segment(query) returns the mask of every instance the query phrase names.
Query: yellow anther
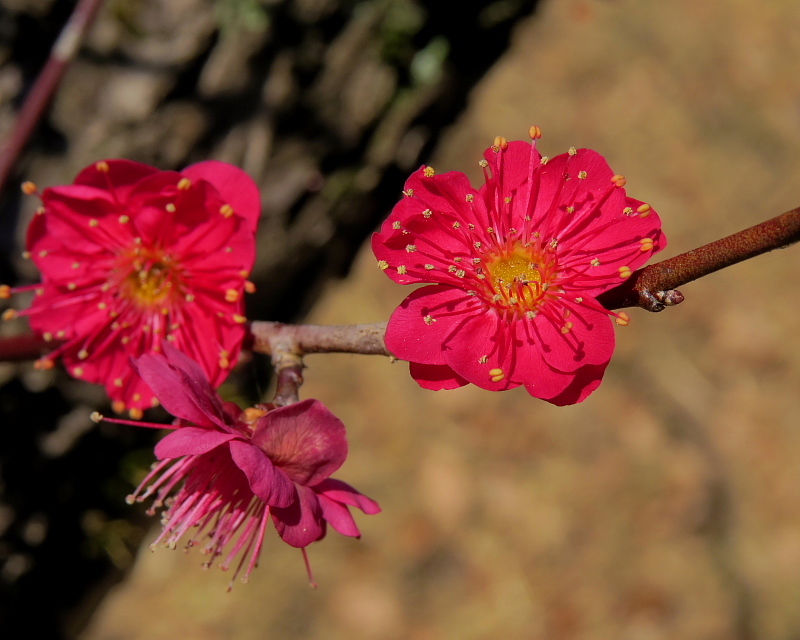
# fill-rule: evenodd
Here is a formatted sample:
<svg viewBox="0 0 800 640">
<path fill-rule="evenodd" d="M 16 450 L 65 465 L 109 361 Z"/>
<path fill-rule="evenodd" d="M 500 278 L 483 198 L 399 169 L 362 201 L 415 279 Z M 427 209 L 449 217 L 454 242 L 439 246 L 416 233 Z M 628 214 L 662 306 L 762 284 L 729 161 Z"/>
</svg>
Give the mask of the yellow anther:
<svg viewBox="0 0 800 640">
<path fill-rule="evenodd" d="M 540 160 L 540 164 L 545 165 L 549 162 L 550 159 L 549 156 L 542 156 Z"/>
<path fill-rule="evenodd" d="M 79 359 L 83 360 L 87 358 L 88 358 L 89 352 L 85 349 L 80 350 L 77 355 Z"/>
<path fill-rule="evenodd" d="M 26 181 L 22 183 L 21 188 L 24 194 L 28 195 L 32 195 L 37 192 L 37 188 L 36 184 L 31 181 Z"/>
<path fill-rule="evenodd" d="M 642 218 L 644 218 L 648 216 L 651 210 L 651 206 L 649 204 L 643 203 L 637 209 L 637 213 L 639 213 Z"/>
<path fill-rule="evenodd" d="M 568 149 L 568 154 L 571 156 L 575 156 L 577 153 L 577 149 L 573 146 Z"/>
<path fill-rule="evenodd" d="M 484 168 L 488 167 L 488 161 L 485 159 L 481 159 L 479 162 L 479 166 L 482 168 Z"/>
<path fill-rule="evenodd" d="M 402 192 L 404 196 L 409 197 L 413 197 L 414 193 L 414 190 L 412 189 L 407 189 Z"/>
<path fill-rule="evenodd" d="M 239 324 L 243 324 L 247 322 L 247 318 L 244 316 L 236 314 L 232 315 L 234 322 L 238 323 Z"/>
<path fill-rule="evenodd" d="M 652 250 L 654 246 L 654 241 L 650 238 L 644 238 L 640 240 L 640 251 L 645 252 Z"/>
<path fill-rule="evenodd" d="M 244 420 L 249 423 L 253 422 L 259 418 L 267 414 L 267 411 L 260 409 L 256 407 L 249 407 L 243 411 L 244 416 Z"/>
<path fill-rule="evenodd" d="M 192 183 L 190 179 L 184 177 L 178 182 L 177 187 L 179 190 L 183 190 L 183 191 L 187 190 L 191 187 Z"/>
<path fill-rule="evenodd" d="M 8 285 L 0 285 L 0 299 L 7 299 L 11 297 L 11 287 Z"/>
<path fill-rule="evenodd" d="M 30 259 L 31 257 L 31 252 L 29 251 L 23 251 L 22 254 L 22 258 L 25 259 Z"/>
<path fill-rule="evenodd" d="M 501 136 L 496 136 L 492 146 L 492 150 L 496 152 L 507 149 L 508 145 L 507 139 Z"/>
<path fill-rule="evenodd" d="M 425 209 L 422 213 L 423 217 L 426 218 L 430 218 L 432 214 L 432 210 L 428 209 Z"/>
<path fill-rule="evenodd" d="M 73 291 L 77 288 L 77 287 L 76 283 L 72 282 L 71 282 L 67 284 L 67 286 L 68 290 Z"/>
<path fill-rule="evenodd" d="M 250 275 L 250 271 L 246 270 L 243 270 L 239 272 L 239 275 L 243 278 L 248 278 Z"/>
<path fill-rule="evenodd" d="M 96 411 L 95 411 L 90 414 L 90 420 L 95 423 L 99 423 L 104 420 L 104 416 L 100 413 Z"/>
<path fill-rule="evenodd" d="M 489 370 L 489 374 L 490 376 L 494 376 L 504 374 L 503 370 L 500 368 L 494 368 Z"/>
<path fill-rule="evenodd" d="M 150 405 L 151 403 L 151 407 L 155 407 L 159 406 L 160 402 L 159 401 L 156 397 L 153 397 L 151 400 Z"/>
<path fill-rule="evenodd" d="M 46 211 L 46 209 L 42 206 L 41 206 L 37 208 L 35 212 L 35 215 L 39 216 L 44 214 Z"/>
<path fill-rule="evenodd" d="M 633 213 L 633 209 L 630 207 L 625 207 L 623 210 L 623 214 L 627 216 L 629 216 Z"/>
<path fill-rule="evenodd" d="M 562 326 L 561 331 L 562 334 L 566 334 L 570 332 L 570 331 L 573 327 L 574 326 L 572 322 L 567 322 Z"/>
<path fill-rule="evenodd" d="M 114 386 L 120 388 L 123 386 L 123 380 L 120 378 L 116 378 L 113 382 Z"/>
<path fill-rule="evenodd" d="M 500 373 L 500 374 L 489 377 L 491 381 L 496 383 L 501 381 L 505 378 L 505 374 L 504 373 Z"/>
<path fill-rule="evenodd" d="M 234 289 L 228 289 L 225 293 L 225 300 L 230 303 L 234 303 L 239 299 L 240 295 L 238 291 Z"/>
<path fill-rule="evenodd" d="M 191 294 L 186 294 L 185 299 L 186 301 L 191 303 L 192 302 L 196 299 L 195 298 L 194 294 L 193 294 L 189 293 Z"/>
<path fill-rule="evenodd" d="M 629 278 L 632 274 L 632 270 L 627 266 L 623 266 L 618 269 L 620 277 L 624 279 L 625 279 Z"/>
<path fill-rule="evenodd" d="M 466 202 L 473 202 L 475 197 L 474 194 L 467 194 L 465 198 Z"/>
<path fill-rule="evenodd" d="M 45 341 L 48 342 L 52 341 L 54 336 L 51 332 L 44 332 L 42 336 Z"/>
<path fill-rule="evenodd" d="M 595 258 L 591 260 L 590 265 L 593 267 L 597 267 L 601 265 L 600 260 L 596 258 Z"/>
<path fill-rule="evenodd" d="M 249 281 L 245 281 L 244 288 L 245 292 L 249 293 L 250 294 L 255 293 L 256 289 L 256 288 L 255 284 L 251 281 L 247 280 Z"/>
<path fill-rule="evenodd" d="M 220 213 L 223 217 L 227 218 L 233 216 L 234 212 L 233 208 L 228 204 L 223 204 L 220 209 Z"/>
<path fill-rule="evenodd" d="M 579 179 L 586 179 L 588 175 L 589 174 L 585 171 L 580 171 L 578 174 Z"/>
<path fill-rule="evenodd" d="M 437 321 L 437 320 L 430 315 L 426 315 L 423 319 L 426 324 L 430 325 Z"/>
<path fill-rule="evenodd" d="M 389 265 L 387 261 L 383 260 L 378 260 L 377 265 L 380 270 L 384 270 L 388 269 Z"/>
<path fill-rule="evenodd" d="M 220 368 L 222 369 L 226 369 L 230 367 L 230 362 L 229 358 L 225 356 L 221 356 L 219 359 L 218 363 Z"/>
<path fill-rule="evenodd" d="M 126 407 L 125 403 L 123 401 L 119 400 L 115 400 L 112 404 L 112 409 L 115 413 L 119 414 L 123 413 Z"/>
<path fill-rule="evenodd" d="M 536 140 L 541 138 L 542 134 L 541 127 L 534 125 L 529 128 L 529 136 L 532 140 Z"/>
<path fill-rule="evenodd" d="M 630 323 L 630 318 L 628 314 L 624 312 L 619 312 L 615 318 L 616 324 L 622 326 L 626 326 Z"/>
<path fill-rule="evenodd" d="M 432 166 L 431 168 L 430 166 L 426 166 L 423 170 L 423 175 L 426 177 L 432 177 L 435 175 L 435 171 Z"/>
<path fill-rule="evenodd" d="M 74 367 L 72 370 L 72 375 L 77 378 L 79 378 L 83 376 L 84 375 L 84 371 L 82 367 Z"/>
<path fill-rule="evenodd" d="M 2 317 L 3 320 L 10 320 L 15 318 L 18 316 L 18 312 L 16 310 L 12 309 L 8 309 L 3 312 Z"/>
<path fill-rule="evenodd" d="M 34 368 L 38 370 L 49 370 L 54 368 L 55 364 L 53 360 L 45 357 L 39 359 L 34 362 Z"/>
<path fill-rule="evenodd" d="M 100 161 L 95 164 L 96 171 L 97 170 L 103 173 L 108 173 L 110 169 L 109 164 L 105 161 Z"/>
<path fill-rule="evenodd" d="M 398 221 L 394 221 L 392 224 L 392 228 L 396 230 L 402 229 L 401 228 L 402 224 Z"/>
<path fill-rule="evenodd" d="M 405 249 L 408 253 L 412 253 L 417 251 L 417 246 L 412 244 L 410 244 L 406 246 Z"/>
<path fill-rule="evenodd" d="M 119 216 L 118 221 L 122 224 L 126 224 L 128 223 L 130 219 L 128 215 L 124 215 Z"/>
<path fill-rule="evenodd" d="M 143 410 L 137 407 L 129 409 L 128 413 L 130 418 L 134 420 L 141 420 L 143 416 Z"/>
<path fill-rule="evenodd" d="M 407 267 L 404 265 L 399 265 L 397 268 L 397 270 L 398 274 L 403 275 L 407 273 Z"/>
<path fill-rule="evenodd" d="M 170 213 L 174 213 L 176 210 L 176 205 L 173 203 L 167 203 L 165 206 L 166 211 Z"/>
<path fill-rule="evenodd" d="M 616 185 L 614 186 L 621 187 L 625 186 L 626 182 L 626 178 L 623 176 L 618 174 L 613 176 L 612 175 L 611 182 Z"/>
</svg>

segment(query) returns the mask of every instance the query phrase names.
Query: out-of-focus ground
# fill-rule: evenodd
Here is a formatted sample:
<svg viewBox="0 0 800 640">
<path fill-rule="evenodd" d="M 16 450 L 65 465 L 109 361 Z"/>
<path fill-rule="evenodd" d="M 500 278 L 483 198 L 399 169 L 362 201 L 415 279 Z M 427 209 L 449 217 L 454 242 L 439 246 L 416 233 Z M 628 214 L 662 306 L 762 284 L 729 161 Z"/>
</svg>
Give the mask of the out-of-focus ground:
<svg viewBox="0 0 800 640">
<path fill-rule="evenodd" d="M 800 250 L 793 248 L 750 261 L 684 287 L 686 302 L 659 315 L 634 310 L 630 327 L 618 329 L 618 349 L 601 388 L 582 405 L 558 409 L 517 391 L 495 394 L 472 388 L 436 393 L 419 390 L 402 364 L 359 355 L 310 356 L 303 395 L 319 397 L 348 424 L 352 452 L 339 476 L 381 502 L 384 514 L 359 518 L 364 538 L 357 542 L 333 534 L 309 550 L 320 589 L 309 589 L 300 556 L 272 534 L 250 583 L 225 592 L 228 575 L 201 571 L 199 554 L 143 550 L 130 577 L 109 595 L 83 637 L 87 640 L 236 639 L 381 640 L 740 639 L 789 640 L 800 636 L 800 325 L 795 292 L 800 286 Z M 520 26 L 512 49 L 474 94 L 469 110 L 432 162 L 438 171 L 461 169 L 478 176 L 477 159 L 496 134 L 522 138 L 534 122 L 543 128 L 542 152 L 553 156 L 571 145 L 598 149 L 628 181 L 628 193 L 652 203 L 661 215 L 670 243 L 665 258 L 763 220 L 800 204 L 800 4 L 788 0 L 636 2 L 632 0 L 546 0 L 535 18 Z M 350 279 L 329 289 L 310 320 L 321 324 L 383 320 L 408 291 L 384 278 L 365 248 Z"/>
</svg>

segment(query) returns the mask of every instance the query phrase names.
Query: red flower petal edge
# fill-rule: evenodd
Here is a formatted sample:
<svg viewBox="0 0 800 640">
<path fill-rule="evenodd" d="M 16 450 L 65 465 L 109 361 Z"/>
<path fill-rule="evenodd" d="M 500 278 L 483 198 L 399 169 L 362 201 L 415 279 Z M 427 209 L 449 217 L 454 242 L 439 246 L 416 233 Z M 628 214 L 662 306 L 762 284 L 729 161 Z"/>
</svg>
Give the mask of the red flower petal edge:
<svg viewBox="0 0 800 640">
<path fill-rule="evenodd" d="M 524 385 L 530 394 L 561 406 L 582 401 L 599 385 L 615 345 L 611 316 L 626 325 L 628 316 L 607 311 L 595 299 L 601 293 L 618 285 L 666 245 L 659 217 L 649 205 L 626 195 L 623 176 L 614 174 L 602 156 L 588 149 L 575 149 L 551 159 L 540 155 L 535 143 L 498 141 L 483 154 L 485 184 L 476 190 L 460 171 L 436 175 L 430 167 L 422 167 L 408 179 L 402 199 L 373 238 L 372 246 L 380 268 L 398 284 L 432 284 L 415 290 L 390 317 L 385 341 L 392 354 L 411 363 L 410 374 L 427 389 L 451 389 L 470 383 L 495 392 Z"/>
<path fill-rule="evenodd" d="M 42 283 L 32 288 L 37 293 L 30 308 L 16 315 L 28 315 L 34 332 L 61 345 L 36 364 L 50 368 L 58 355 L 72 376 L 104 385 L 118 412 L 128 409 L 135 418 L 156 402 L 154 393 L 130 365 L 130 358 L 158 352 L 164 339 L 191 354 L 214 387 L 222 383 L 236 362 L 245 334 L 243 296 L 255 256 L 255 230 L 260 214 L 260 194 L 255 182 L 237 167 L 217 161 L 202 162 L 179 172 L 165 171 L 127 160 L 106 160 L 82 170 L 72 185 L 44 189 L 41 206 L 28 229 L 27 252 L 42 273 Z"/>
<path fill-rule="evenodd" d="M 242 412 L 230 403 L 223 403 L 212 389 L 199 368 L 170 345 L 164 345 L 164 354 L 144 355 L 135 363 L 141 376 L 157 393 L 170 387 L 169 397 L 158 397 L 178 419 L 176 428 L 155 447 L 159 461 L 128 499 L 133 502 L 156 496 L 149 514 L 167 505 L 162 517 L 164 527 L 156 542 L 174 548 L 183 537 L 187 546 L 202 545 L 202 551 L 210 556 L 207 565 L 224 555 L 219 564 L 225 570 L 238 558 L 233 580 L 241 571 L 245 582 L 258 560 L 270 518 L 280 536 L 290 545 L 303 549 L 326 535 L 327 522 L 345 536 L 361 536 L 348 507 L 355 507 L 370 515 L 380 512 L 378 504 L 346 483 L 330 478 L 346 459 L 347 447 L 344 424 L 321 403 L 311 398 L 292 405 L 270 409 L 267 405 Z"/>
</svg>

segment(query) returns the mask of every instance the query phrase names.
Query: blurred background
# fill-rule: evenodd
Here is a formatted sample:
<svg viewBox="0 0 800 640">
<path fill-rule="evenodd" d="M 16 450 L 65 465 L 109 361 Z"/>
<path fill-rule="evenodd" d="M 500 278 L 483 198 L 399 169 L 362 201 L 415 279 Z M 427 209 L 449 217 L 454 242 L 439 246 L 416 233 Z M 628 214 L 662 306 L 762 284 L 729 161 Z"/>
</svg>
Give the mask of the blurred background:
<svg viewBox="0 0 800 640">
<path fill-rule="evenodd" d="M 406 364 L 370 356 L 310 356 L 303 396 L 320 398 L 348 425 L 351 454 L 337 475 L 381 502 L 383 514 L 359 518 L 360 542 L 333 534 L 308 549 L 320 588 L 310 589 L 299 554 L 270 533 L 252 581 L 226 594 L 227 574 L 200 569 L 200 554 L 147 550 L 156 522 L 122 501 L 152 459 L 152 432 L 89 423 L 88 412 L 105 406 L 102 390 L 26 364 L 0 364 L 0 566 L 0 634 L 94 640 L 195 639 L 428 640 L 448 639 L 637 640 L 675 639 L 794 640 L 800 637 L 800 321 L 796 306 L 798 248 L 760 257 L 683 287 L 685 303 L 658 315 L 634 309 L 630 326 L 618 329 L 618 347 L 601 388 L 581 405 L 557 409 L 518 390 L 497 394 L 475 389 L 425 393 L 408 377 Z M 3 197 L 1 230 L 4 282 L 34 282 L 37 276 L 18 257 L 25 224 L 37 202 L 17 196 L 16 183 L 29 178 L 42 185 L 69 183 L 81 167 L 104 157 L 126 157 L 172 169 L 210 156 L 240 165 L 261 184 L 265 209 L 250 318 L 332 324 L 383 321 L 409 291 L 383 277 L 363 241 L 397 201 L 405 177 L 422 162 L 480 177 L 477 161 L 495 135 L 524 139 L 531 123 L 543 127 L 542 152 L 554 156 L 571 146 L 596 148 L 628 181 L 627 190 L 660 212 L 669 241 L 666 258 L 800 205 L 800 5 L 789 0 L 636 2 L 629 0 L 487 0 L 461 12 L 442 3 L 407 0 L 108 0 Z M 57 0 L 1 0 L 0 133 L 5 132 L 73 4 Z M 266 389 L 269 368 L 259 359 L 245 365 L 223 391 L 251 402 Z M 24 331 L 24 324 L 4 324 L 3 335 Z"/>
</svg>

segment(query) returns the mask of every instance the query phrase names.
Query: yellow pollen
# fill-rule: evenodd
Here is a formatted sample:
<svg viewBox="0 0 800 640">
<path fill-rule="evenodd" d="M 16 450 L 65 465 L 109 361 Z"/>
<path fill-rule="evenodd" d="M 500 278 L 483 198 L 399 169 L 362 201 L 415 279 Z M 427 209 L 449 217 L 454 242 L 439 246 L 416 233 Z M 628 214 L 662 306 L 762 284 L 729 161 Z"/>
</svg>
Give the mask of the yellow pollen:
<svg viewBox="0 0 800 640">
<path fill-rule="evenodd" d="M 155 407 L 159 406 L 160 403 L 158 399 L 154 397 L 151 400 L 150 405 L 151 403 L 151 407 Z"/>
<path fill-rule="evenodd" d="M 225 205 L 222 205 L 219 212 L 223 217 L 227 218 L 231 217 L 234 213 L 234 211 L 232 207 L 228 204 L 223 204 Z"/>
<path fill-rule="evenodd" d="M 114 382 L 114 386 L 120 388 L 123 386 L 123 380 L 120 378 L 115 378 L 113 384 Z"/>
<path fill-rule="evenodd" d="M 422 213 L 423 217 L 428 218 L 430 218 L 432 214 L 432 210 L 428 209 L 425 209 Z"/>
<path fill-rule="evenodd" d="M 633 209 L 630 207 L 625 207 L 623 210 L 623 214 L 627 216 L 629 216 L 633 213 Z"/>
<path fill-rule="evenodd" d="M 104 420 L 104 416 L 100 413 L 96 411 L 95 411 L 90 414 L 90 420 L 95 423 L 99 423 L 103 421 Z"/>
<path fill-rule="evenodd" d="M 504 198 L 504 202 L 507 204 L 511 203 L 512 201 L 512 196 L 508 196 Z"/>
<path fill-rule="evenodd" d="M 470 202 L 470 203 L 474 201 L 474 194 L 467 194 L 465 200 L 466 198 L 466 202 Z"/>
<path fill-rule="evenodd" d="M 255 284 L 251 281 L 246 281 L 244 287 L 246 293 L 251 293 L 249 294 L 255 293 L 256 289 L 256 288 Z"/>
<path fill-rule="evenodd" d="M 430 325 L 437 321 L 437 320 L 430 315 L 426 315 L 423 319 L 426 324 Z"/>
<path fill-rule="evenodd" d="M 42 205 L 41 207 L 38 207 L 35 212 L 35 215 L 39 216 L 44 214 L 46 210 L 45 209 Z"/>
<path fill-rule="evenodd" d="M 401 228 L 402 224 L 398 221 L 394 221 L 392 224 L 392 228 L 396 230 L 402 229 Z"/>
<path fill-rule="evenodd" d="M 575 300 L 576 303 L 581 304 L 583 302 L 583 298 L 581 297 L 576 297 Z"/>
<path fill-rule="evenodd" d="M 648 216 L 651 210 L 651 208 L 649 204 L 643 203 L 637 208 L 637 212 L 639 213 L 642 218 L 644 218 Z"/>
<path fill-rule="evenodd" d="M 259 418 L 267 414 L 265 410 L 254 407 L 249 407 L 243 411 L 244 417 L 245 422 L 251 423 L 256 421 Z"/>
<path fill-rule="evenodd" d="M 508 147 L 508 143 L 507 139 L 501 136 L 496 136 L 493 142 L 492 149 L 497 151 L 494 152 L 499 152 L 500 150 L 504 150 Z"/>
<path fill-rule="evenodd" d="M 53 340 L 53 334 L 50 332 L 44 332 L 42 338 L 47 342 L 49 342 Z"/>
<path fill-rule="evenodd" d="M 8 285 L 0 285 L 0 299 L 7 299 L 11 297 L 11 287 Z"/>
<path fill-rule="evenodd" d="M 403 195 L 407 197 L 413 197 L 414 193 L 414 191 L 413 189 L 403 190 Z"/>
<path fill-rule="evenodd" d="M 230 367 L 230 362 L 229 358 L 225 356 L 221 356 L 219 359 L 218 363 L 220 368 L 222 369 L 226 369 Z"/>
<path fill-rule="evenodd" d="M 534 125 L 529 128 L 529 136 L 532 140 L 536 140 L 541 138 L 542 134 L 541 127 Z"/>
<path fill-rule="evenodd" d="M 141 420 L 143 416 L 143 410 L 135 407 L 130 409 L 128 413 L 130 418 L 136 420 Z"/>
<path fill-rule="evenodd" d="M 234 289 L 228 289 L 225 293 L 225 300 L 230 303 L 234 303 L 238 300 L 240 295 L 238 291 Z"/>
<path fill-rule="evenodd" d="M 22 254 L 23 259 L 29 259 L 31 258 L 31 254 L 30 251 L 23 251 Z"/>
<path fill-rule="evenodd" d="M 624 176 L 617 174 L 618 175 L 614 175 L 611 179 L 611 182 L 617 186 L 617 187 L 621 187 L 625 186 L 626 182 L 626 178 Z"/>
<path fill-rule="evenodd" d="M 37 188 L 36 184 L 31 181 L 26 181 L 22 183 L 21 188 L 24 194 L 28 195 L 32 195 L 37 192 Z"/>
<path fill-rule="evenodd" d="M 489 370 L 489 375 L 492 376 L 500 375 L 504 373 L 502 369 L 500 368 L 494 368 Z"/>
<path fill-rule="evenodd" d="M 118 221 L 122 224 L 126 224 L 128 223 L 130 219 L 129 216 L 125 215 L 121 215 L 118 219 Z"/>
<path fill-rule="evenodd" d="M 183 190 L 183 191 L 187 190 L 191 187 L 192 183 L 190 179 L 184 177 L 178 182 L 177 187 L 179 190 Z"/>
<path fill-rule="evenodd" d="M 575 156 L 577 153 L 577 149 L 573 146 L 568 149 L 568 154 L 571 156 Z"/>
<path fill-rule="evenodd" d="M 645 252 L 652 250 L 654 245 L 654 241 L 650 238 L 644 238 L 640 240 L 640 251 Z"/>
<path fill-rule="evenodd" d="M 100 161 L 95 164 L 95 166 L 96 170 L 103 173 L 108 173 L 110 169 L 109 164 L 105 161 Z"/>
<path fill-rule="evenodd" d="M 398 274 L 403 275 L 407 273 L 407 267 L 404 265 L 399 265 L 397 268 L 397 270 Z"/>
<path fill-rule="evenodd" d="M 248 278 L 250 275 L 250 271 L 246 270 L 243 270 L 239 272 L 239 275 L 243 278 Z"/>
<path fill-rule="evenodd" d="M 90 219 L 89 222 L 89 226 L 92 227 L 96 227 L 99 225 L 99 221 L 96 219 Z"/>
<path fill-rule="evenodd" d="M 505 374 L 501 371 L 503 370 L 497 370 L 502 372 L 500 373 L 489 377 L 491 381 L 496 383 L 501 381 L 505 378 Z"/>
<path fill-rule="evenodd" d="M 235 314 L 232 317 L 234 321 L 235 322 L 239 324 L 243 324 L 247 322 L 247 318 L 241 315 Z"/>
<path fill-rule="evenodd" d="M 405 249 L 408 253 L 412 253 L 417 251 L 417 249 L 416 245 L 410 244 L 406 246 Z"/>
<path fill-rule="evenodd" d="M 590 263 L 592 267 L 596 267 L 600 266 L 601 263 L 600 263 L 599 259 L 595 258 Z"/>
<path fill-rule="evenodd" d="M 378 268 L 381 270 L 386 270 L 389 266 L 388 262 L 384 260 L 379 260 L 377 264 Z"/>
<path fill-rule="evenodd" d="M 461 225 L 460 222 L 457 221 L 453 223 L 452 227 L 455 229 L 459 229 Z"/>
<path fill-rule="evenodd" d="M 167 203 L 165 207 L 166 211 L 172 213 L 176 212 L 176 205 L 173 203 Z"/>
<path fill-rule="evenodd" d="M 566 322 L 564 326 L 561 329 L 562 334 L 567 334 L 573 327 L 574 326 L 572 322 Z"/>
<path fill-rule="evenodd" d="M 74 282 L 70 282 L 67 286 L 68 290 L 72 291 L 76 289 L 77 287 L 77 286 Z"/>
<path fill-rule="evenodd" d="M 620 277 L 624 279 L 629 278 L 632 274 L 632 270 L 627 266 L 623 266 L 618 269 Z"/>
<path fill-rule="evenodd" d="M 488 167 L 489 162 L 485 159 L 481 159 L 478 164 L 482 168 L 484 168 Z"/>
<path fill-rule="evenodd" d="M 75 367 L 72 371 L 73 376 L 79 378 L 83 376 L 84 372 L 83 368 L 79 367 Z"/>
<path fill-rule="evenodd" d="M 430 264 L 425 264 L 424 267 L 427 270 L 432 270 L 435 268 L 434 265 Z"/>
<path fill-rule="evenodd" d="M 426 166 L 423 171 L 423 175 L 426 177 L 432 177 L 435 175 L 435 171 L 432 166 L 431 168 L 430 166 Z"/>
<path fill-rule="evenodd" d="M 534 266 L 529 256 L 516 252 L 506 257 L 497 259 L 493 262 L 488 264 L 487 268 L 491 276 L 499 282 L 507 284 L 514 282 L 542 282 L 542 277 L 540 271 Z"/>
<path fill-rule="evenodd" d="M 626 326 L 630 323 L 630 318 L 627 313 L 623 312 L 619 312 L 615 320 L 616 324 L 622 326 Z"/>
<path fill-rule="evenodd" d="M 185 296 L 185 300 L 188 302 L 192 302 L 195 300 L 195 296 L 192 294 L 188 294 Z"/>
<path fill-rule="evenodd" d="M 586 179 L 588 175 L 586 171 L 580 171 L 578 174 L 579 179 Z"/>
<path fill-rule="evenodd" d="M 112 404 L 112 409 L 115 413 L 119 414 L 123 413 L 126 407 L 125 403 L 123 401 L 119 400 L 115 400 Z"/>
<path fill-rule="evenodd" d="M 547 156 L 542 156 L 540 160 L 540 164 L 545 165 L 549 162 L 550 158 Z"/>
<path fill-rule="evenodd" d="M 488 361 L 488 356 L 486 355 L 483 355 L 477 359 L 480 364 L 486 364 Z"/>
</svg>

